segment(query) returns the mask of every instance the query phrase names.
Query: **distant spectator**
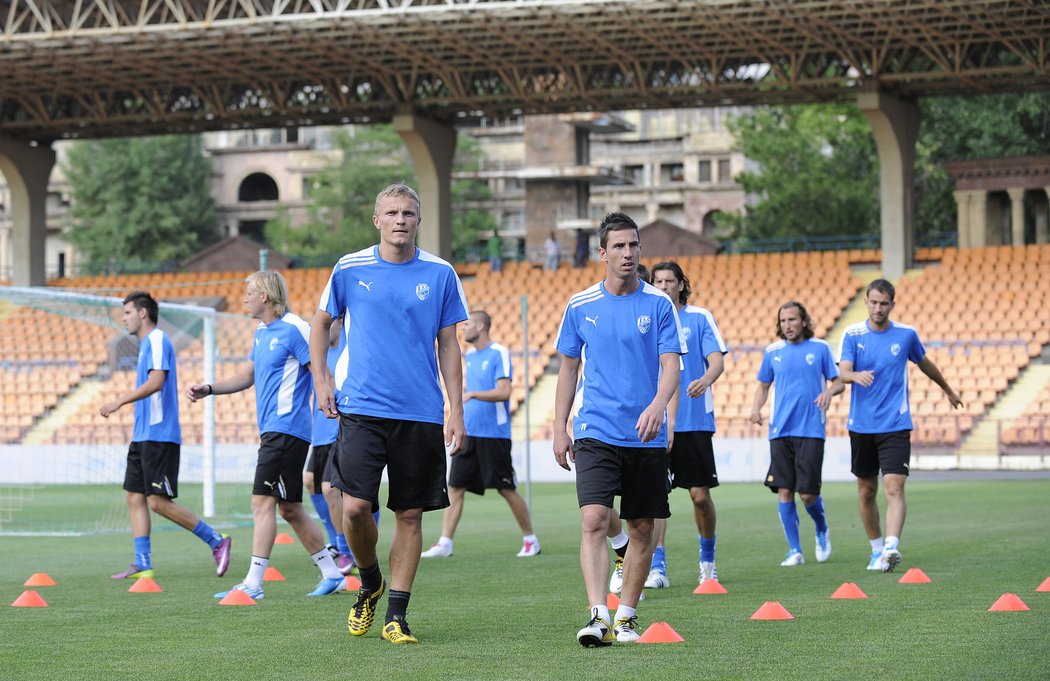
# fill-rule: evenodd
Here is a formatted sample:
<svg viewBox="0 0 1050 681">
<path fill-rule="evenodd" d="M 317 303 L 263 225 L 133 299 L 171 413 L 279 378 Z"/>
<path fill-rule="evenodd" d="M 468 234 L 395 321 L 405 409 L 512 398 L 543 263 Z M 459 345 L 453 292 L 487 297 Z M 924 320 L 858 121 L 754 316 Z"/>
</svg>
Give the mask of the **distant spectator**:
<svg viewBox="0 0 1050 681">
<path fill-rule="evenodd" d="M 491 272 L 500 272 L 502 268 L 501 245 L 501 240 L 498 233 L 494 232 L 492 237 L 488 238 L 487 249 Z"/>
<path fill-rule="evenodd" d="M 589 233 L 583 229 L 578 229 L 576 233 L 576 240 L 574 252 L 574 266 L 578 268 L 585 267 L 588 261 L 590 253 L 589 240 Z"/>
<path fill-rule="evenodd" d="M 544 243 L 545 257 L 544 269 L 548 270 L 557 270 L 559 264 L 560 254 L 560 246 L 553 231 L 552 231 Z"/>
</svg>

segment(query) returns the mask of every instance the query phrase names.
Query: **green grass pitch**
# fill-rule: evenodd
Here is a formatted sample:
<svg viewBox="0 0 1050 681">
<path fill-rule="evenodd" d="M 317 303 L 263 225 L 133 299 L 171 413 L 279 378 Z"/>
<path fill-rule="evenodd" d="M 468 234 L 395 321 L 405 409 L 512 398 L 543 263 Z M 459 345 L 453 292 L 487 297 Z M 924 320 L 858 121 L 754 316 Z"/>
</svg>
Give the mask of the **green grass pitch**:
<svg viewBox="0 0 1050 681">
<path fill-rule="evenodd" d="M 65 538 L 1 536 L 0 675 L 3 679 L 271 679 L 275 678 L 496 679 L 867 679 L 1046 679 L 1050 668 L 1050 594 L 1035 591 L 1050 574 L 1050 480 L 912 480 L 908 486 L 908 519 L 902 543 L 904 562 L 895 574 L 867 573 L 868 544 L 859 523 L 854 485 L 841 482 L 824 486 L 834 551 L 829 562 L 817 565 L 812 556 L 812 522 L 800 512 L 807 565 L 795 568 L 778 567 L 786 548 L 776 511 L 776 498 L 758 484 L 727 484 L 713 491 L 718 513 L 718 569 L 728 595 L 696 596 L 697 540 L 687 494 L 674 491 L 667 547 L 671 589 L 648 592 L 638 612 L 641 627 L 665 620 L 686 640 L 681 643 L 582 649 L 574 637 L 588 617 L 578 562 L 579 516 L 571 484 L 543 484 L 533 488 L 534 521 L 544 552 L 533 560 L 515 558 L 521 540 L 509 511 L 499 495 L 468 496 L 452 558 L 422 561 L 408 615 L 419 646 L 393 646 L 380 639 L 378 626 L 359 640 L 347 635 L 345 620 L 353 595 L 306 599 L 319 575 L 300 545 L 276 546 L 271 560 L 287 581 L 266 583 L 266 599 L 251 607 L 221 607 L 211 596 L 242 578 L 249 557 L 250 527 L 234 526 L 233 562 L 227 577 L 218 580 L 206 545 L 162 519 L 154 520 L 154 562 L 163 594 L 127 593 L 130 583 L 107 578 L 130 561 L 131 539 L 124 533 Z M 10 608 L 31 573 L 48 572 L 59 584 L 38 589 L 49 608 Z M 790 621 L 751 621 L 749 616 L 767 600 L 778 600 L 796 617 Z M 1016 593 L 1032 608 L 1027 612 L 987 612 L 1004 592 Z M 870 598 L 836 601 L 829 597 L 843 582 L 856 582 Z M 908 567 L 919 567 L 933 579 L 928 585 L 901 585 L 897 580 Z M 440 512 L 424 516 L 424 548 L 440 534 Z M 380 547 L 384 562 L 393 518 L 384 510 Z M 72 491 L 64 501 L 74 513 L 78 498 Z M 113 486 L 112 503 L 121 504 L 121 491 Z M 237 503 L 247 509 L 247 484 Z"/>
</svg>

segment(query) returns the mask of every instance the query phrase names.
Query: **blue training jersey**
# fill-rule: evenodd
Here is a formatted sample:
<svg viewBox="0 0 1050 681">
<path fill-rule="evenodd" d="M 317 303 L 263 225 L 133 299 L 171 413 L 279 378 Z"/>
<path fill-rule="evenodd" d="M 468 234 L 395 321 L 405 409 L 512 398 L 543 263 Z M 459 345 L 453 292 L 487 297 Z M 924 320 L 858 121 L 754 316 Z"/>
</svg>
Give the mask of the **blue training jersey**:
<svg viewBox="0 0 1050 681">
<path fill-rule="evenodd" d="M 381 259 L 377 245 L 345 256 L 337 263 L 321 296 L 319 307 L 334 318 L 345 313 L 347 344 L 334 377 L 339 411 L 343 413 L 442 424 L 444 420 L 444 402 L 440 386 L 435 341 L 440 330 L 468 319 L 467 304 L 460 280 L 449 263 L 418 248 L 413 259 L 405 263 L 391 263 Z"/>
<path fill-rule="evenodd" d="M 494 389 L 500 379 L 512 380 L 512 368 L 509 349 L 497 343 L 491 343 L 485 349 L 470 348 L 465 354 L 466 369 L 465 376 L 465 388 L 466 392 L 485 391 Z M 468 436 L 490 438 L 511 439 L 509 406 L 509 401 L 494 402 L 480 400 L 475 398 L 464 403 L 464 413 L 466 432 Z"/>
<path fill-rule="evenodd" d="M 268 324 L 260 323 L 255 333 L 253 347 L 249 357 L 253 361 L 255 385 L 257 418 L 260 433 L 274 432 L 287 434 L 307 441 L 311 440 L 312 420 L 310 411 L 312 384 L 309 368 L 310 357 L 308 340 L 310 329 L 307 323 L 293 313 L 287 313 L 282 317 Z"/>
<path fill-rule="evenodd" d="M 708 355 L 714 352 L 719 352 L 725 355 L 728 351 L 715 322 L 713 315 L 706 309 L 691 305 L 687 305 L 678 312 L 688 353 L 682 357 L 680 377 L 679 398 L 675 429 L 676 433 L 694 431 L 715 432 L 713 388 L 709 388 L 700 398 L 690 398 L 685 391 L 690 382 L 701 377 L 709 367 Z"/>
<path fill-rule="evenodd" d="M 873 331 L 866 320 L 845 329 L 840 348 L 840 361 L 852 361 L 854 371 L 874 371 L 874 383 L 866 388 L 855 383 L 851 384 L 851 391 L 848 430 L 859 433 L 886 433 L 913 429 L 910 411 L 907 361 L 920 362 L 926 353 L 916 330 L 910 326 L 891 321 L 888 330 L 881 332 Z"/>
<path fill-rule="evenodd" d="M 154 328 L 147 336 L 140 341 L 136 377 L 136 389 L 148 380 L 150 371 L 157 370 L 166 372 L 165 380 L 160 390 L 134 403 L 134 422 L 132 442 L 154 441 L 181 444 L 181 431 L 179 418 L 177 368 L 175 351 L 168 335 L 158 328 Z"/>
<path fill-rule="evenodd" d="M 826 414 L 814 401 L 825 390 L 827 381 L 832 380 L 839 375 L 829 344 L 823 340 L 812 338 L 798 343 L 791 343 L 781 340 L 766 347 L 757 376 L 758 381 L 767 384 L 775 384 L 769 423 L 769 440 L 785 437 L 798 437 L 826 439 Z"/>
<path fill-rule="evenodd" d="M 317 409 L 315 395 L 311 390 L 311 408 L 313 416 L 313 423 L 311 444 L 315 446 L 329 445 L 335 442 L 338 436 L 339 418 L 328 418 L 324 413 Z M 339 342 L 336 347 L 329 347 L 327 354 L 327 368 L 334 374 L 338 360 L 345 345 L 345 336 L 341 334 Z"/>
<path fill-rule="evenodd" d="M 683 354 L 687 352 L 677 311 L 666 294 L 649 284 L 642 283 L 635 292 L 624 296 L 608 294 L 602 281 L 570 298 L 555 340 L 555 348 L 566 357 L 582 357 L 582 372 L 577 389 L 573 426 L 573 438 L 593 438 L 611 445 L 630 447 L 667 447 L 666 419 L 654 441 L 642 443 L 635 428 L 638 418 L 656 395 L 660 373 L 659 355 L 667 353 Z"/>
</svg>

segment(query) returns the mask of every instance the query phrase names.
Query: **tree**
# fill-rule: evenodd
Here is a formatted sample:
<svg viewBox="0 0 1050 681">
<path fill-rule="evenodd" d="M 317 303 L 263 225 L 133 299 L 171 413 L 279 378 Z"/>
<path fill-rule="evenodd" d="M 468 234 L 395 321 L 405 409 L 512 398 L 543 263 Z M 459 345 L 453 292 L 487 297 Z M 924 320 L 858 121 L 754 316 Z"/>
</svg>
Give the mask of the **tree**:
<svg viewBox="0 0 1050 681">
<path fill-rule="evenodd" d="M 453 180 L 451 189 L 453 209 L 452 218 L 452 251 L 460 258 L 465 251 L 478 248 L 482 234 L 493 233 L 499 229 L 499 221 L 489 212 L 481 207 L 493 197 L 487 182 L 468 178 Z M 455 170 L 464 170 L 476 168 L 482 152 L 479 142 L 468 136 L 462 134 L 458 140 L 457 151 L 454 161 Z"/>
<path fill-rule="evenodd" d="M 334 258 L 366 247 L 376 242 L 376 231 L 372 222 L 375 197 L 387 185 L 401 180 L 413 184 L 413 173 L 408 154 L 396 132 L 388 125 L 371 125 L 336 131 L 334 141 L 339 154 L 335 161 L 309 179 L 309 197 L 312 201 L 304 223 L 300 224 L 285 213 L 265 225 L 265 237 L 272 246 L 308 264 L 331 264 Z"/>
<path fill-rule="evenodd" d="M 171 263 L 190 256 L 216 237 L 214 204 L 210 191 L 211 161 L 204 153 L 200 136 L 166 136 L 158 137 L 81 141 L 70 146 L 64 168 L 72 193 L 71 211 L 72 225 L 67 237 L 86 259 L 88 268 L 111 269 L 116 266 L 123 270 L 157 267 L 157 263 Z"/>
<path fill-rule="evenodd" d="M 757 165 L 757 169 L 744 171 L 737 178 L 751 201 L 742 216 L 725 216 L 739 238 L 760 239 L 800 236 L 836 236 L 874 234 L 878 228 L 878 178 L 876 148 L 867 122 L 856 106 L 834 104 L 762 108 L 730 121 L 730 127 L 743 154 Z"/>
</svg>

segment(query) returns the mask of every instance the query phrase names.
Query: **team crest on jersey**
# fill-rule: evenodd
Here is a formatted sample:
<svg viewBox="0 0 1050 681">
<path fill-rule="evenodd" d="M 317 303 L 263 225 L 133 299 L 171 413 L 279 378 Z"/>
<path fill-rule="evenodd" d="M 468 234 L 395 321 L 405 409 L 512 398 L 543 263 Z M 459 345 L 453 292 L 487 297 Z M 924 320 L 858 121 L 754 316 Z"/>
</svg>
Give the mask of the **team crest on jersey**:
<svg viewBox="0 0 1050 681">
<path fill-rule="evenodd" d="M 647 315 L 642 315 L 637 318 L 637 327 L 639 331 L 643 334 L 647 333 L 651 326 L 651 317 Z"/>
<path fill-rule="evenodd" d="M 890 351 L 893 356 L 898 356 L 901 350 L 901 346 L 897 343 L 893 343 L 890 348 Z"/>
<path fill-rule="evenodd" d="M 805 357 L 805 360 L 808 365 L 813 365 L 815 361 L 815 355 L 812 353 L 807 353 Z"/>
<path fill-rule="evenodd" d="M 683 326 L 681 335 L 683 339 L 687 341 L 691 336 L 692 331 L 690 327 L 686 326 Z"/>
<path fill-rule="evenodd" d="M 269 345 L 269 349 L 271 352 L 274 351 L 277 346 L 278 346 L 279 342 L 277 338 L 272 338 L 270 341 Z"/>
<path fill-rule="evenodd" d="M 428 297 L 430 292 L 430 288 L 428 284 L 424 283 L 418 283 L 415 290 L 416 295 L 421 301 L 425 301 Z"/>
</svg>

